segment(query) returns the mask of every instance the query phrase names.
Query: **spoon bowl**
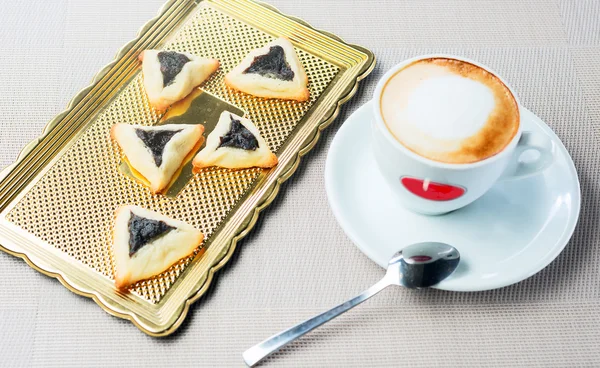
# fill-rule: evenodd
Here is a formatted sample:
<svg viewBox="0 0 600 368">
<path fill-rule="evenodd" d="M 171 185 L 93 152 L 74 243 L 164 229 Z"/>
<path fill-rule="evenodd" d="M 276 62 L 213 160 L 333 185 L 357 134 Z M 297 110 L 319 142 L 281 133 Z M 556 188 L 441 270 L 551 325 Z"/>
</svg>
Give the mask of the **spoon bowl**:
<svg viewBox="0 0 600 368">
<path fill-rule="evenodd" d="M 457 267 L 460 260 L 460 255 L 457 249 L 445 243 L 435 242 L 425 242 L 413 244 L 394 254 L 389 262 L 386 277 L 399 280 L 394 284 L 410 288 L 428 288 L 442 281 L 452 274 Z M 393 273 L 388 277 L 387 273 Z"/>
</svg>

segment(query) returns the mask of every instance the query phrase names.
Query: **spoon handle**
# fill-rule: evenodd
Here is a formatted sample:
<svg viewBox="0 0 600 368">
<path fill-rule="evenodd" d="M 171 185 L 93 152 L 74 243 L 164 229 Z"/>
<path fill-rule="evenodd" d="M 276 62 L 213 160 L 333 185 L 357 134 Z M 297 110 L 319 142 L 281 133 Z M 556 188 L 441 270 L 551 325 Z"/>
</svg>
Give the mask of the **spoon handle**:
<svg viewBox="0 0 600 368">
<path fill-rule="evenodd" d="M 243 353 L 243 358 L 246 364 L 251 367 L 289 343 L 354 307 L 376 294 L 391 284 L 385 277 L 383 279 L 356 297 L 312 318 L 271 337 L 260 343 L 250 348 Z"/>
</svg>

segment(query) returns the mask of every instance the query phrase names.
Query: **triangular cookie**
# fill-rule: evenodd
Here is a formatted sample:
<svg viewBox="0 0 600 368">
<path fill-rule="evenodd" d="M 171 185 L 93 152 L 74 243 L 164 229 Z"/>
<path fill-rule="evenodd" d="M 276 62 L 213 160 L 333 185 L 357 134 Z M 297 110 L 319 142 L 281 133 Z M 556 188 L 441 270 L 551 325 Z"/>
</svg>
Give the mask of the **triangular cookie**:
<svg viewBox="0 0 600 368">
<path fill-rule="evenodd" d="M 196 56 L 191 54 L 172 51 L 146 50 L 140 54 L 139 58 L 142 63 L 142 68 L 145 88 L 151 105 L 157 109 L 161 110 L 165 109 L 175 102 L 187 96 L 194 88 L 202 83 L 219 68 L 219 61 L 214 59 L 209 59 Z"/>
<path fill-rule="evenodd" d="M 193 160 L 194 170 L 210 166 L 217 166 L 226 168 L 237 169 L 253 167 L 269 168 L 276 165 L 278 161 L 276 156 L 270 150 L 267 144 L 254 124 L 248 119 L 243 118 L 227 111 L 221 113 L 218 123 L 212 132 L 208 135 L 205 148 L 200 151 Z"/>
<path fill-rule="evenodd" d="M 185 158 L 196 145 L 201 138 L 204 131 L 204 125 L 171 124 L 158 126 L 139 126 L 124 124 L 115 124 L 111 130 L 111 136 L 119 145 L 123 151 L 130 165 L 144 177 L 150 184 L 150 188 L 153 193 L 158 193 L 165 189 L 183 162 Z"/>
<path fill-rule="evenodd" d="M 202 242 L 204 237 L 201 232 L 185 222 L 175 220 L 161 214 L 136 206 L 121 206 L 116 212 L 116 217 L 113 232 L 113 252 L 115 264 L 115 283 L 117 288 L 124 289 L 138 281 L 149 278 L 163 272 L 179 260 L 191 254 Z"/>
<path fill-rule="evenodd" d="M 286 99 L 301 101 L 309 100 L 308 80 L 305 72 L 290 41 L 285 38 L 279 38 L 258 49 L 253 50 L 242 60 L 240 64 L 226 75 L 224 81 L 227 86 L 258 97 Z"/>
</svg>

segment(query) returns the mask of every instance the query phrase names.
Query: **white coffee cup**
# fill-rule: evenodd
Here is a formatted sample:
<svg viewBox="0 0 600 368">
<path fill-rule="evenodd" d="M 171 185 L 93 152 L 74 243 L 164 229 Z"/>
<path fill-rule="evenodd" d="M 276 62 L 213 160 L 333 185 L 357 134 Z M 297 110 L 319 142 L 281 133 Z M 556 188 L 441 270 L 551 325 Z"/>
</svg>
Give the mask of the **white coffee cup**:
<svg viewBox="0 0 600 368">
<path fill-rule="evenodd" d="M 440 215 L 461 208 L 471 203 L 483 195 L 499 180 L 524 178 L 541 172 L 553 163 L 554 142 L 546 136 L 527 131 L 522 131 L 522 123 L 519 124 L 518 131 L 502 151 L 488 158 L 471 163 L 446 163 L 429 159 L 412 151 L 399 142 L 389 130 L 382 116 L 380 105 L 383 90 L 388 80 L 405 67 L 419 60 L 437 58 L 452 59 L 472 64 L 496 76 L 509 89 L 518 105 L 518 98 L 511 87 L 505 81 L 489 68 L 472 60 L 460 57 L 440 54 L 415 57 L 398 64 L 384 75 L 379 82 L 374 93 L 374 117 L 372 125 L 372 145 L 379 170 L 392 190 L 396 193 L 407 208 L 418 213 L 430 215 Z M 519 159 L 522 153 L 529 150 L 538 151 L 537 160 L 524 162 Z"/>
</svg>

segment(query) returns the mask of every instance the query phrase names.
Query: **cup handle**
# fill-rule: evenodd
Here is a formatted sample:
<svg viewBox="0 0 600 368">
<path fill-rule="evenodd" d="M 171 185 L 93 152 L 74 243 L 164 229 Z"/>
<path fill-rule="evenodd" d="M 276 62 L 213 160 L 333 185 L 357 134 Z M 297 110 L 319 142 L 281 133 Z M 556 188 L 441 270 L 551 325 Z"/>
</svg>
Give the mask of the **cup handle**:
<svg viewBox="0 0 600 368">
<path fill-rule="evenodd" d="M 544 135 L 534 133 L 530 131 L 524 131 L 518 143 L 510 163 L 505 171 L 500 178 L 500 180 L 508 180 L 525 178 L 539 173 L 549 167 L 554 162 L 554 142 L 548 137 Z M 529 160 L 523 160 L 522 154 L 527 151 L 537 151 L 537 158 Z"/>
</svg>

